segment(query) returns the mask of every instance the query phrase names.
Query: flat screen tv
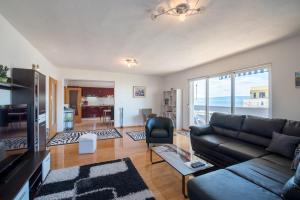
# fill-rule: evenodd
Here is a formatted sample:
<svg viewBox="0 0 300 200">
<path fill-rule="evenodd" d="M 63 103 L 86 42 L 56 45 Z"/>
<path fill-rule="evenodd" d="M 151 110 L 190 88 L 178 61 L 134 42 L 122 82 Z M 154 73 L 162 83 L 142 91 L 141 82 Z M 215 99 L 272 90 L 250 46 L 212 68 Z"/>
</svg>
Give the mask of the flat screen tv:
<svg viewBox="0 0 300 200">
<path fill-rule="evenodd" d="M 29 113 L 28 115 L 29 110 L 26 104 L 20 105 L 10 105 L 0 106 L 0 174 L 4 173 L 18 161 L 28 150 L 28 126 L 29 120 L 28 122 Z"/>
</svg>

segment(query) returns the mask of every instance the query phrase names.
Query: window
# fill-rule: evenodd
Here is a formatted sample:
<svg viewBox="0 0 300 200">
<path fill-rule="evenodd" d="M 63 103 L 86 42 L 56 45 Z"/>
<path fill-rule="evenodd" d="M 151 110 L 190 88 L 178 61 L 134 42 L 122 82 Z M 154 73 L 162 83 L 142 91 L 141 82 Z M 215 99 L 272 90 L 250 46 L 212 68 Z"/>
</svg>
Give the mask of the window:
<svg viewBox="0 0 300 200">
<path fill-rule="evenodd" d="M 261 69 L 256 69 L 238 72 L 235 73 L 235 114 L 244 114 L 260 116 L 265 117 L 269 116 L 269 76 L 269 71 L 266 67 Z"/>
<path fill-rule="evenodd" d="M 227 74 L 194 80 L 190 82 L 190 91 L 191 95 L 190 104 L 190 125 L 202 125 L 208 122 L 213 112 L 240 114 L 252 115 L 264 117 L 269 117 L 269 107 L 270 103 L 269 94 L 269 66 L 261 66 L 263 67 L 233 72 Z"/>
<path fill-rule="evenodd" d="M 231 113 L 231 75 L 223 75 L 225 76 L 220 76 L 209 78 L 209 85 L 208 92 L 209 90 L 208 108 L 209 116 L 208 114 L 209 120 L 213 112 L 230 113 Z"/>
<path fill-rule="evenodd" d="M 191 86 L 193 94 L 192 103 L 191 115 L 190 120 L 191 118 L 190 124 L 199 125 L 205 125 L 206 123 L 206 80 L 204 79 L 201 80 L 193 81 Z"/>
</svg>

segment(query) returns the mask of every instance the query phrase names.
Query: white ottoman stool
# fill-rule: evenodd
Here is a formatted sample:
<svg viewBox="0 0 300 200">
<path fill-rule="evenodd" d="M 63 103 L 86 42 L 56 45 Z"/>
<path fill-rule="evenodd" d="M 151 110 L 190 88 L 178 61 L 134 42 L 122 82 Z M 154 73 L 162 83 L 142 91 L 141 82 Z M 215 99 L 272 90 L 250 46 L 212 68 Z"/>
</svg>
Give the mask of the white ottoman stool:
<svg viewBox="0 0 300 200">
<path fill-rule="evenodd" d="M 92 153 L 94 153 L 96 151 L 97 145 L 97 135 L 95 134 L 85 134 L 81 136 L 80 135 L 79 142 L 79 154 Z"/>
</svg>

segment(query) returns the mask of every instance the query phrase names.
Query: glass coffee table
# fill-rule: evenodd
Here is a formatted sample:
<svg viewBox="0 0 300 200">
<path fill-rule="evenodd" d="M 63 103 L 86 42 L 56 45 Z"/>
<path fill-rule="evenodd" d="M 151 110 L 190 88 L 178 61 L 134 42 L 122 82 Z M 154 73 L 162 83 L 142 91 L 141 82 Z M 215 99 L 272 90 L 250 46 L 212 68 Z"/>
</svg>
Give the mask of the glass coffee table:
<svg viewBox="0 0 300 200">
<path fill-rule="evenodd" d="M 155 146 L 150 148 L 150 159 L 152 164 L 158 164 L 156 163 L 166 162 L 173 168 L 182 175 L 182 192 L 185 198 L 187 198 L 186 189 L 186 182 L 185 177 L 191 175 L 195 175 L 195 174 L 199 175 L 207 173 L 216 169 L 214 165 L 209 162 L 190 153 L 172 144 L 164 144 L 166 145 Z M 198 161 L 202 162 L 205 165 L 195 168 L 191 167 L 191 164 Z M 153 152 L 159 156 L 162 160 L 154 162 L 153 161 Z"/>
</svg>

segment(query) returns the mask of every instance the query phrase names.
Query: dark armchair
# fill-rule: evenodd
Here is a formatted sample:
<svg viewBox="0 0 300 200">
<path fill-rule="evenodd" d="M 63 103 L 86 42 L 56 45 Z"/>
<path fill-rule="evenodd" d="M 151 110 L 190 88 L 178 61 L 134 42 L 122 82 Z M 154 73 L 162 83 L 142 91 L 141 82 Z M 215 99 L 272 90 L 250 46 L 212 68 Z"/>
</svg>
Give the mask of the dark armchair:
<svg viewBox="0 0 300 200">
<path fill-rule="evenodd" d="M 145 128 L 146 130 L 146 142 L 149 147 L 149 143 L 168 143 L 172 144 L 173 142 L 173 131 L 174 129 L 173 124 L 171 119 L 163 117 L 155 117 L 147 120 Z"/>
</svg>

